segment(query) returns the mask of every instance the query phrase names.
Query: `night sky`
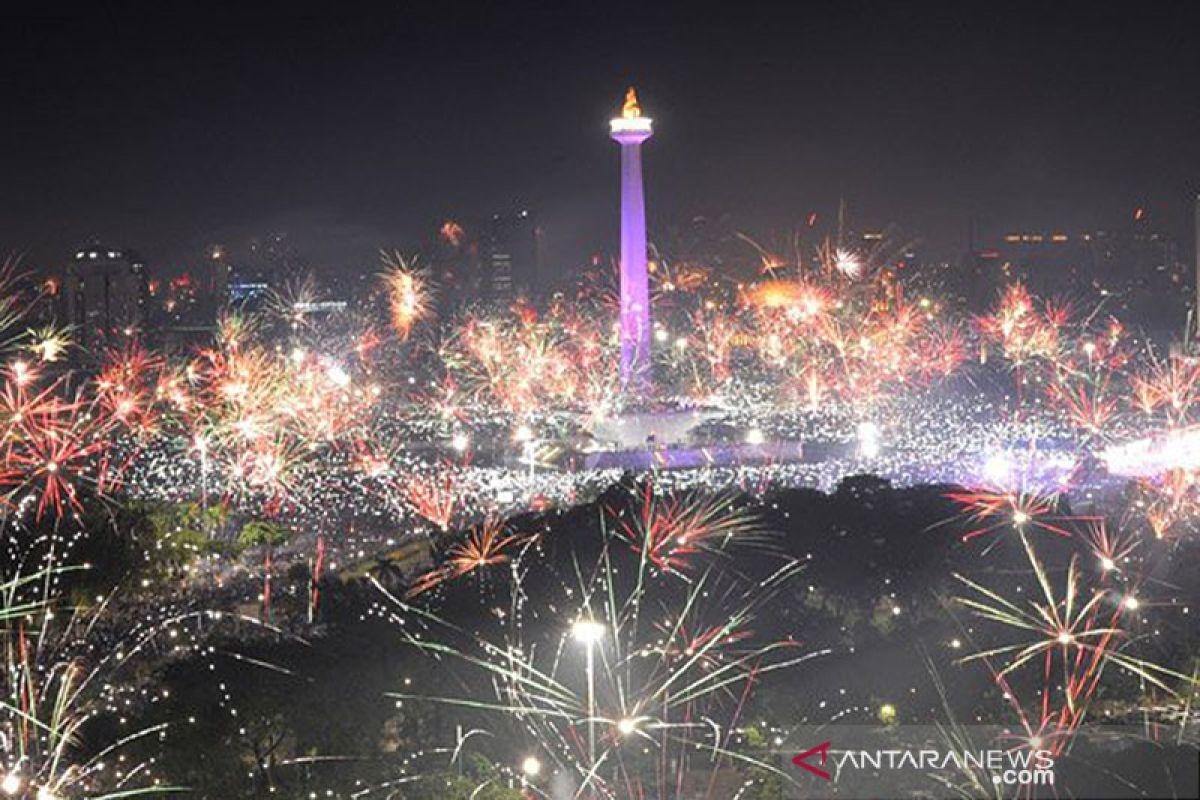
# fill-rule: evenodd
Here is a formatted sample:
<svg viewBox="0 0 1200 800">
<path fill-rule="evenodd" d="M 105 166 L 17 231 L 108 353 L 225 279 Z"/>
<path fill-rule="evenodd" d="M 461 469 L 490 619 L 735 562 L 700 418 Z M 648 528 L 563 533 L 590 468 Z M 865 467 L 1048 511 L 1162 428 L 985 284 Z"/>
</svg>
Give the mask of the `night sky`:
<svg viewBox="0 0 1200 800">
<path fill-rule="evenodd" d="M 0 249 L 35 263 L 61 261 L 78 243 L 92 239 L 140 249 L 154 267 L 195 257 L 206 244 L 283 229 L 317 265 L 339 269 L 372 268 L 379 247 L 413 250 L 444 217 L 467 222 L 494 211 L 528 207 L 540 216 L 552 262 L 566 266 L 614 243 L 618 154 L 606 131 L 626 84 L 635 83 L 657 130 L 646 151 L 650 224 L 654 234 L 698 216 L 729 216 L 737 227 L 760 235 L 794 226 L 813 210 L 828 219 L 843 196 L 859 229 L 894 222 L 944 257 L 956 257 L 973 214 L 986 230 L 1029 227 L 1072 231 L 1121 224 L 1140 206 L 1190 251 L 1191 202 L 1200 185 L 1200 21 L 1185 3 L 954 3 L 795 3 L 779 7 L 730 2 L 721 6 L 596 3 L 476 9 L 467 4 L 398 4 L 389 19 L 268 16 L 230 21 L 216 16 L 9 20 L 0 56 L 6 122 L 0 129 Z"/>
</svg>

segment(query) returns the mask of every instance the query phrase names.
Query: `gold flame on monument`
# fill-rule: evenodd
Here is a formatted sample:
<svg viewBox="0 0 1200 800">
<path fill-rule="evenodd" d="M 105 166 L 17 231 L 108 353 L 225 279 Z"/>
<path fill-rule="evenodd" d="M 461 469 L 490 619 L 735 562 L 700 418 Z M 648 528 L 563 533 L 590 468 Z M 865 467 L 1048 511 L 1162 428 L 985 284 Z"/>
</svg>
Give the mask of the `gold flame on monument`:
<svg viewBox="0 0 1200 800">
<path fill-rule="evenodd" d="M 641 118 L 641 110 L 638 101 L 635 89 L 631 86 L 626 93 L 622 110 L 622 117 L 626 119 Z"/>
</svg>

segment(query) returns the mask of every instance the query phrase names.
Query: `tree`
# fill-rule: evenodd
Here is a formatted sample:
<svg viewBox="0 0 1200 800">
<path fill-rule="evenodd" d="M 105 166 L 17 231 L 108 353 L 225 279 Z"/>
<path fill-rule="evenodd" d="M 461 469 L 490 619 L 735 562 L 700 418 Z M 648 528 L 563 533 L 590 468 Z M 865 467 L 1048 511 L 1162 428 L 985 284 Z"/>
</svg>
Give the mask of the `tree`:
<svg viewBox="0 0 1200 800">
<path fill-rule="evenodd" d="M 288 537 L 286 530 L 277 524 L 266 520 L 251 520 L 243 526 L 237 540 L 239 547 L 248 548 L 261 546 L 274 547 L 284 543 Z"/>
</svg>

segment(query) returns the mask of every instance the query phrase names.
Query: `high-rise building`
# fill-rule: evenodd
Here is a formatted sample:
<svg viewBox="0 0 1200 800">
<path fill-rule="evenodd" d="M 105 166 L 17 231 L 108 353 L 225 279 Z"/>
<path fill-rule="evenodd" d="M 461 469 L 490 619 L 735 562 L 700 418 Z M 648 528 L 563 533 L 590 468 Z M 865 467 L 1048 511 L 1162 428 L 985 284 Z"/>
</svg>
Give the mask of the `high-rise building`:
<svg viewBox="0 0 1200 800">
<path fill-rule="evenodd" d="M 436 289 L 435 300 L 440 318 L 451 317 L 462 305 L 483 298 L 483 277 L 480 265 L 480 242 L 457 221 L 447 219 L 440 225 L 434 238 L 426 243 L 422 250 L 421 262 L 428 266 Z"/>
<path fill-rule="evenodd" d="M 308 267 L 292 248 L 287 233 L 274 233 L 263 237 L 257 237 L 250 240 L 248 246 L 241 246 L 228 251 L 223 250 L 221 259 L 226 271 L 224 279 L 228 292 L 228 304 L 235 309 L 253 309 L 264 304 L 273 292 L 304 275 Z"/>
<path fill-rule="evenodd" d="M 533 215 L 527 209 L 512 213 L 499 213 L 492 216 L 485 227 L 480 242 L 481 295 L 487 300 L 502 301 L 511 300 L 520 294 L 535 295 L 547 288 L 542 271 L 541 236 Z"/>
<path fill-rule="evenodd" d="M 208 269 L 205 282 L 208 293 L 215 299 L 218 306 L 227 302 L 232 268 L 228 260 L 224 246 L 219 244 L 215 244 L 209 247 Z"/>
<path fill-rule="evenodd" d="M 231 267 L 227 283 L 229 306 L 236 308 L 256 308 L 268 299 L 272 286 L 272 272 L 269 268 L 258 265 L 237 265 Z"/>
<path fill-rule="evenodd" d="M 1008 231 L 997 244 L 972 252 L 981 296 L 976 302 L 989 303 L 1004 284 L 1020 280 L 1036 295 L 1083 302 L 1103 301 L 1108 312 L 1124 314 L 1148 331 L 1177 330 L 1187 293 L 1187 276 L 1174 239 L 1153 227 L 1140 211 L 1131 223 L 1108 229 L 1076 233 L 1060 230 Z"/>
<path fill-rule="evenodd" d="M 995 277 L 1002 283 L 1020 280 L 1032 291 L 1043 296 L 1063 295 L 1083 291 L 1093 284 L 1095 272 L 1095 261 L 1089 238 L 1085 236 L 1074 236 L 1061 231 L 1009 231 L 994 248 L 999 252 L 1001 274 Z"/>
<path fill-rule="evenodd" d="M 92 244 L 77 251 L 68 266 L 65 293 L 68 318 L 76 330 L 76 339 L 85 349 L 124 334 L 132 333 L 144 324 L 149 295 L 149 284 L 143 259 L 133 251 Z"/>
</svg>

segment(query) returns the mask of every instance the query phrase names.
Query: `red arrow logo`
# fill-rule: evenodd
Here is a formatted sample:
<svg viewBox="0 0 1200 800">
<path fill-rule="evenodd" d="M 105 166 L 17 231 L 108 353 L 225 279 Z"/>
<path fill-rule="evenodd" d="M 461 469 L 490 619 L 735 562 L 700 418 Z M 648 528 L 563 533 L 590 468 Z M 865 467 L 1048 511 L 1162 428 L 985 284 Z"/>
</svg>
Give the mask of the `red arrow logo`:
<svg viewBox="0 0 1200 800">
<path fill-rule="evenodd" d="M 831 742 L 828 741 L 796 756 L 792 759 L 792 763 L 817 775 L 827 780 L 831 780 L 831 774 L 808 763 L 807 759 L 815 754 L 820 753 L 820 763 L 823 767 L 826 761 Z"/>
</svg>

